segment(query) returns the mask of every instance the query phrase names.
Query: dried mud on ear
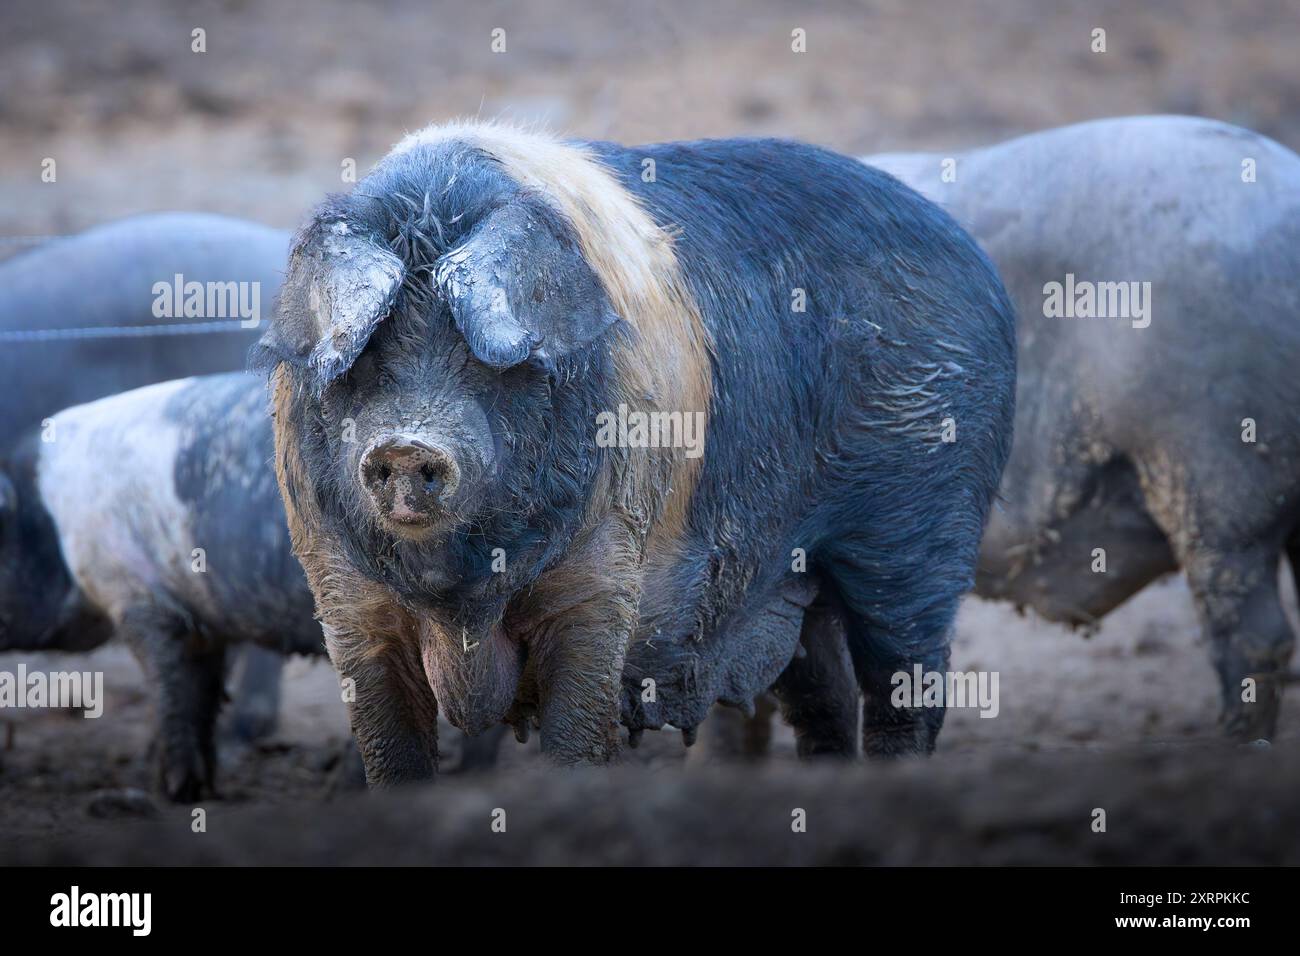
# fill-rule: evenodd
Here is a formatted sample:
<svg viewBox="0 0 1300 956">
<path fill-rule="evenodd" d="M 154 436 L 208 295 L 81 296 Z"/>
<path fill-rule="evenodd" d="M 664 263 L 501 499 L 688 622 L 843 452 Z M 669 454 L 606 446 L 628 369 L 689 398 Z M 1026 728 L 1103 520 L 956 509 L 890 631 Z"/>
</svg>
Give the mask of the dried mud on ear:
<svg viewBox="0 0 1300 956">
<path fill-rule="evenodd" d="M 279 360 L 310 369 L 314 388 L 317 393 L 351 366 L 377 327 L 395 305 L 405 277 L 403 262 L 376 237 L 327 210 L 320 212 L 295 241 L 285 283 L 279 298 L 273 325 L 263 338 L 254 364 L 264 366 Z"/>
<path fill-rule="evenodd" d="M 341 220 L 330 225 L 324 240 L 320 271 L 313 283 L 309 301 L 320 335 L 310 357 L 318 391 L 349 368 L 366 344 L 377 325 L 386 317 L 394 304 L 403 281 L 403 264 L 397 256 L 370 237 L 357 235 Z"/>
<path fill-rule="evenodd" d="M 465 243 L 447 253 L 438 263 L 434 276 L 475 356 L 493 368 L 506 369 L 532 357 L 553 369 L 556 361 L 590 345 L 619 320 L 607 296 L 570 234 L 570 229 L 537 199 L 519 198 L 488 216 Z"/>
<path fill-rule="evenodd" d="M 638 200 L 587 147 L 501 125 L 470 123 L 452 124 L 431 127 L 407 137 L 393 150 L 396 156 L 426 145 L 460 139 L 490 154 L 514 181 L 534 193 L 552 209 L 573 236 L 585 266 L 591 270 L 611 304 L 613 313 L 634 328 L 639 345 L 623 354 L 629 365 L 621 368 L 629 394 L 648 396 L 661 408 L 707 411 L 711 395 L 710 332 L 682 275 L 670 233 L 658 225 Z"/>
</svg>

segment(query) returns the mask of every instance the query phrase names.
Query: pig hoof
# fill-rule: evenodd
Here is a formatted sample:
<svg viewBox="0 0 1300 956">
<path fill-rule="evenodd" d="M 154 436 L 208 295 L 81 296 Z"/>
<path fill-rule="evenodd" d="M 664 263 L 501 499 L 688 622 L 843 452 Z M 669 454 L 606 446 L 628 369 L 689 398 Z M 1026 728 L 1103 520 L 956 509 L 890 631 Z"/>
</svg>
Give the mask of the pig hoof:
<svg viewBox="0 0 1300 956">
<path fill-rule="evenodd" d="M 215 795 L 209 776 L 200 769 L 192 767 L 181 767 L 163 768 L 161 789 L 171 802 L 189 803 L 207 796 Z"/>
</svg>

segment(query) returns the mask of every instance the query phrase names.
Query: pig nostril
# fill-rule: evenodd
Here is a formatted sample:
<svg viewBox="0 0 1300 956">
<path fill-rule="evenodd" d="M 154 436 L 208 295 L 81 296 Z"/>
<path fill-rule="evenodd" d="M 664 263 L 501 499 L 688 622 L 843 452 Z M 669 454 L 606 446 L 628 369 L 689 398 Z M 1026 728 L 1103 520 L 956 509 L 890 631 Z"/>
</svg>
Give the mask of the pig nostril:
<svg viewBox="0 0 1300 956">
<path fill-rule="evenodd" d="M 392 468 L 386 461 L 376 461 L 372 455 L 362 465 L 362 477 L 365 485 L 374 492 L 386 487 L 392 474 Z"/>
<path fill-rule="evenodd" d="M 416 440 L 399 436 L 378 442 L 364 455 L 358 478 L 382 515 L 401 515 L 397 520 L 405 524 L 418 524 L 417 517 L 430 521 L 448 505 L 447 499 L 455 489 L 459 473 L 458 467 L 448 452 Z"/>
<path fill-rule="evenodd" d="M 442 477 L 431 464 L 425 463 L 420 470 L 420 475 L 424 482 L 424 490 L 429 494 L 435 496 L 440 496 L 445 486 L 445 482 Z"/>
</svg>

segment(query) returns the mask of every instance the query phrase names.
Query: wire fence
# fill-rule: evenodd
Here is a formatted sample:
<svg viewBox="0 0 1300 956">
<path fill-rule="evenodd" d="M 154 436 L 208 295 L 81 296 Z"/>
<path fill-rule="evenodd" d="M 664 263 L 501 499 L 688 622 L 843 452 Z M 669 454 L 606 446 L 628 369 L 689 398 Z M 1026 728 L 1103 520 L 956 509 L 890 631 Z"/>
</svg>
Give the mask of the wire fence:
<svg viewBox="0 0 1300 956">
<path fill-rule="evenodd" d="M 15 344 L 81 340 L 132 338 L 235 333 L 251 331 L 240 319 L 200 322 L 186 324 L 177 323 L 153 326 L 87 327 L 86 328 L 0 331 L 0 344 Z"/>
<path fill-rule="evenodd" d="M 88 340 L 182 336 L 237 333 L 251 330 L 239 319 L 187 323 L 174 323 L 159 325 L 146 325 L 0 331 L 0 344 L 22 344 Z M 65 234 L 0 236 L 0 246 L 8 245 L 37 246 L 73 238 L 78 234 Z"/>
</svg>

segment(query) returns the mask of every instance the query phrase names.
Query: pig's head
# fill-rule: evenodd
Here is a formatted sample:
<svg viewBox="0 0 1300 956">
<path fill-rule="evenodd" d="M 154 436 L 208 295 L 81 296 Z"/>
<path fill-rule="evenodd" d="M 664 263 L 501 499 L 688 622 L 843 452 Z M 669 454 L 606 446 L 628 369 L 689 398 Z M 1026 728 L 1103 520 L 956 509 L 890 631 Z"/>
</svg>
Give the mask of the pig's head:
<svg viewBox="0 0 1300 956">
<path fill-rule="evenodd" d="M 56 525 L 41 500 L 35 477 L 40 445 L 36 440 L 27 440 L 0 467 L 0 650 L 86 650 L 105 642 L 112 633 L 107 620 L 88 607 L 63 558 Z"/>
<path fill-rule="evenodd" d="M 609 359 L 592 345 L 617 323 L 613 308 L 561 216 L 470 147 L 444 143 L 387 160 L 349 196 L 333 198 L 321 206 L 296 238 L 276 316 L 261 344 L 258 364 L 285 369 L 295 388 L 295 421 L 276 424 L 290 429 L 322 516 L 344 540 L 354 561 L 406 592 L 444 591 L 487 579 L 493 547 L 507 548 L 512 560 L 561 543 L 596 466 L 588 430 L 598 398 L 583 379 Z"/>
</svg>

